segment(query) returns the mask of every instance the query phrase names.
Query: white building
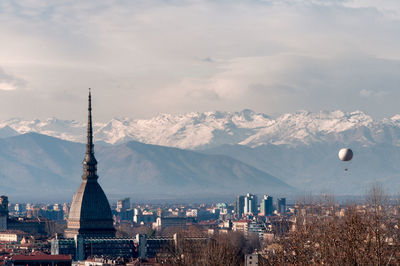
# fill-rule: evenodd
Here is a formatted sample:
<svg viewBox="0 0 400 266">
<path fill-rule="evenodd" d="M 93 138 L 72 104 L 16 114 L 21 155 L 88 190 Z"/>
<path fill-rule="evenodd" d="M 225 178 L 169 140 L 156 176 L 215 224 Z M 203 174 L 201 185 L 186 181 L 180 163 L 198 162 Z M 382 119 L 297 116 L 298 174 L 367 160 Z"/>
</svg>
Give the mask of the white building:
<svg viewBox="0 0 400 266">
<path fill-rule="evenodd" d="M 4 231 L 0 231 L 0 241 L 13 242 L 21 242 L 22 238 L 28 236 L 28 234 L 22 231 L 18 230 L 8 230 Z"/>
<path fill-rule="evenodd" d="M 249 193 L 246 194 L 244 201 L 244 214 L 246 215 L 250 214 L 255 215 L 258 213 L 257 208 L 258 207 L 257 204 L 258 204 L 257 200 L 257 196 Z"/>
</svg>

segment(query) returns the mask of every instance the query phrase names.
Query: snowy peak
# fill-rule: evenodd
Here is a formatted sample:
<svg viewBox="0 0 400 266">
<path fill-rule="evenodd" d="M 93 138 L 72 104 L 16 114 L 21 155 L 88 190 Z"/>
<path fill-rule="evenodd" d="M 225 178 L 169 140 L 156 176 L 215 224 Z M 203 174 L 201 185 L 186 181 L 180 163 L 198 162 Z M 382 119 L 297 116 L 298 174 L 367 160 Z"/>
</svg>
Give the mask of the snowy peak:
<svg viewBox="0 0 400 266">
<path fill-rule="evenodd" d="M 326 135 L 336 134 L 340 134 L 346 131 L 358 128 L 363 126 L 368 127 L 373 127 L 374 122 L 372 118 L 361 111 L 357 111 L 349 113 L 345 113 L 341 111 L 322 111 L 314 113 L 306 111 L 301 111 L 294 113 L 290 113 L 282 115 L 259 130 L 254 134 L 240 143 L 241 145 L 256 146 L 263 145 L 268 143 L 275 144 L 310 144 L 314 142 L 325 141 Z"/>
<path fill-rule="evenodd" d="M 358 141 L 370 145 L 370 144 L 387 142 L 396 145 L 400 145 L 400 115 L 380 120 L 375 120 L 361 111 L 356 111 L 348 113 L 339 110 L 314 112 L 302 111 L 284 114 L 276 118 L 272 118 L 265 114 L 246 109 L 239 112 L 227 112 L 217 111 L 200 113 L 196 112 L 175 115 L 169 114 L 160 114 L 150 119 L 133 119 L 127 118 L 119 119 L 115 118 L 106 123 L 94 123 L 95 140 L 113 144 L 118 144 L 133 140 L 151 144 L 191 149 L 197 149 L 208 148 L 226 144 L 239 144 L 253 147 L 267 144 L 306 145 L 318 142 L 337 140 L 344 142 Z M 72 141 L 85 142 L 86 123 L 72 120 L 60 120 L 56 118 L 51 118 L 43 120 L 24 120 L 20 118 L 14 118 L 0 122 L 0 129 L 7 127 L 20 134 L 31 132 L 36 132 Z"/>
</svg>

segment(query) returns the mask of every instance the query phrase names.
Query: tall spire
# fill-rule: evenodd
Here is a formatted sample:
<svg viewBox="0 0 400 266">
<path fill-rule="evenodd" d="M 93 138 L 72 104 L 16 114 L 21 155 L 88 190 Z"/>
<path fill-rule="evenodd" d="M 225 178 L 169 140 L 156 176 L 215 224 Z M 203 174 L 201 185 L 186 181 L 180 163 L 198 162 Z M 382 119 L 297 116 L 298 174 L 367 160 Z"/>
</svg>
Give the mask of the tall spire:
<svg viewBox="0 0 400 266">
<path fill-rule="evenodd" d="M 88 106 L 88 118 L 87 135 L 86 154 L 83 163 L 83 174 L 82 179 L 96 179 L 96 181 L 98 177 L 96 171 L 97 173 L 97 160 L 95 159 L 94 152 L 93 135 L 92 118 L 91 97 L 91 91 L 89 87 Z"/>
<path fill-rule="evenodd" d="M 87 136 L 87 141 L 86 150 L 86 154 L 90 154 L 94 153 L 93 140 L 93 134 L 92 121 L 92 117 L 91 98 L 91 90 L 89 87 L 88 105 L 88 117 Z"/>
<path fill-rule="evenodd" d="M 97 170 L 97 162 L 94 155 L 93 134 L 92 120 L 91 95 L 90 89 L 89 88 L 88 105 L 88 119 L 87 136 L 86 153 L 83 162 L 83 169 L 82 182 L 74 196 L 69 213 L 67 227 L 64 232 L 64 237 L 69 238 L 74 238 L 78 236 L 87 237 L 115 237 L 115 230 L 113 226 L 112 212 L 107 198 L 99 183 L 97 181 L 98 177 L 96 172 Z"/>
</svg>

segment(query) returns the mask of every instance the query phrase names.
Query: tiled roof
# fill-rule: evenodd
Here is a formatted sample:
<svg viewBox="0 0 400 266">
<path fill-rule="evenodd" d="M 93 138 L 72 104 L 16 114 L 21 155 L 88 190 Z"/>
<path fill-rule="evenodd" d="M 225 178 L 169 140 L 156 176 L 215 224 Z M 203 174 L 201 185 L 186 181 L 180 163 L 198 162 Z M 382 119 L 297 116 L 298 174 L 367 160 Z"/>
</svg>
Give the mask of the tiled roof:
<svg viewBox="0 0 400 266">
<path fill-rule="evenodd" d="M 6 230 L 4 231 L 0 231 L 0 234 L 14 234 L 23 235 L 27 235 L 29 234 L 25 232 L 20 230 Z"/>
<path fill-rule="evenodd" d="M 10 260 L 15 261 L 70 261 L 71 259 L 71 255 L 58 255 L 38 254 L 34 254 L 32 255 L 13 255 Z"/>
</svg>

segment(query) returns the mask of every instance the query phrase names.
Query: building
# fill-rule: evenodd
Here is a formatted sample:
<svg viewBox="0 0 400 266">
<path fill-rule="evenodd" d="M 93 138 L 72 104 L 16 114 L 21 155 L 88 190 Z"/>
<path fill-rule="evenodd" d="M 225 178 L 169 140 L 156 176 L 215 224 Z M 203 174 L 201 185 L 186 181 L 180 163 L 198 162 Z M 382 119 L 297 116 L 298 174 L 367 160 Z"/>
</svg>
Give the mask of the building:
<svg viewBox="0 0 400 266">
<path fill-rule="evenodd" d="M 18 230 L 6 230 L 4 231 L 0 231 L 0 241 L 19 243 L 20 243 L 23 238 L 29 236 L 28 233 Z"/>
<path fill-rule="evenodd" d="M 235 214 L 237 218 L 241 218 L 243 216 L 244 210 L 244 206 L 245 196 L 239 195 L 241 196 L 238 196 L 236 201 L 235 204 Z"/>
<path fill-rule="evenodd" d="M 252 254 L 245 254 L 245 261 L 244 266 L 250 266 L 259 265 L 260 259 L 261 259 L 261 255 L 260 255 L 256 253 Z"/>
<path fill-rule="evenodd" d="M 74 263 L 73 266 L 114 266 L 129 265 L 120 259 L 111 259 L 100 257 L 94 257 L 96 258 L 91 258 L 84 261 L 78 262 L 79 263 Z"/>
<path fill-rule="evenodd" d="M 59 211 L 60 209 L 60 205 L 57 203 L 53 205 L 53 210 L 55 211 Z"/>
<path fill-rule="evenodd" d="M 265 223 L 264 222 L 256 221 L 251 221 L 248 226 L 248 234 L 254 234 L 258 236 L 260 240 L 264 240 L 265 235 L 267 232 L 267 227 Z"/>
<path fill-rule="evenodd" d="M 187 225 L 189 223 L 194 223 L 196 218 L 192 217 L 157 217 L 156 222 L 153 223 L 153 229 L 158 230 L 156 231 L 161 231 L 168 227 L 172 227 L 184 229 Z"/>
<path fill-rule="evenodd" d="M 16 203 L 14 206 L 14 210 L 16 214 L 21 214 L 24 210 L 24 206 L 22 204 Z"/>
<path fill-rule="evenodd" d="M 135 253 L 135 248 L 133 239 L 121 239 L 115 238 L 115 230 L 110 205 L 104 192 L 97 181 L 98 177 L 97 172 L 97 162 L 94 153 L 92 119 L 91 94 L 89 90 L 88 105 L 88 118 L 87 137 L 86 154 L 83 163 L 83 169 L 82 182 L 78 190 L 74 196 L 68 216 L 67 227 L 64 232 L 65 239 L 60 239 L 56 238 L 51 241 L 51 254 L 56 255 L 71 254 L 74 260 L 82 261 L 89 256 L 100 255 L 115 257 L 132 257 Z"/>
<path fill-rule="evenodd" d="M 277 201 L 277 209 L 278 213 L 283 214 L 287 213 L 286 212 L 286 198 L 278 198 Z"/>
<path fill-rule="evenodd" d="M 64 233 L 64 238 L 55 238 L 51 240 L 51 255 L 63 255 L 70 254 L 74 261 L 82 261 L 90 257 L 99 256 L 103 256 L 110 259 L 117 258 L 144 258 L 154 256 L 159 250 L 177 242 L 176 237 L 172 238 L 147 238 L 147 236 L 138 234 L 136 237 L 120 238 L 115 237 L 115 230 L 113 226 L 112 212 L 108 201 L 103 191 L 97 181 L 98 177 L 96 172 L 97 164 L 94 154 L 91 106 L 91 95 L 89 91 L 89 107 L 86 154 L 83 164 L 83 170 L 82 183 L 74 197 L 71 206 L 68 219 L 67 228 Z M 161 228 L 168 226 L 185 226 L 188 220 L 192 221 L 195 219 L 187 218 L 177 218 L 160 220 L 159 224 Z M 190 238 L 191 241 L 206 241 L 206 238 Z"/>
<path fill-rule="evenodd" d="M 101 256 L 105 256 L 111 258 L 134 258 L 138 256 L 137 252 L 137 248 L 138 242 L 135 238 L 103 238 L 97 237 L 93 238 L 89 237 L 83 237 L 78 235 L 73 239 L 58 239 L 56 238 L 51 240 L 51 254 L 57 255 L 58 254 L 69 254 L 72 256 L 73 260 L 80 261 L 87 259 L 88 257 Z"/>
<path fill-rule="evenodd" d="M 86 154 L 83 163 L 83 169 L 82 182 L 73 198 L 68 218 L 67 227 L 64 233 L 64 237 L 69 238 L 74 238 L 78 235 L 82 237 L 115 237 L 115 229 L 113 226 L 112 212 L 106 195 L 97 181 L 98 177 L 97 172 L 97 161 L 94 155 L 93 132 L 92 121 L 91 94 L 89 90 L 88 105 L 88 118 L 87 135 Z"/>
<path fill-rule="evenodd" d="M 135 210 L 131 209 L 131 205 L 130 198 L 125 198 L 117 201 L 116 212 L 114 212 L 115 216 L 117 221 L 132 221 L 134 218 L 134 211 Z"/>
<path fill-rule="evenodd" d="M 4 196 L 0 196 L 0 230 L 2 231 L 7 230 L 8 211 L 8 197 L 3 195 Z"/>
<path fill-rule="evenodd" d="M 21 265 L 22 266 L 28 265 L 33 266 L 67 266 L 72 265 L 72 260 L 70 255 L 50 255 L 42 253 L 36 253 L 38 254 L 20 255 L 15 254 L 8 258 L 4 260 L 4 265 L 17 266 Z"/>
<path fill-rule="evenodd" d="M 51 254 L 71 254 L 74 260 L 83 260 L 89 257 L 99 256 L 103 256 L 111 258 L 153 258 L 160 252 L 169 247 L 177 247 L 178 244 L 182 242 L 182 237 L 175 233 L 172 237 L 149 237 L 143 234 L 137 234 L 136 237 L 120 238 L 83 238 L 79 236 L 74 239 L 59 239 L 55 238 L 51 240 Z M 187 237 L 183 239 L 195 243 L 208 241 L 208 238 L 204 237 Z"/>
<path fill-rule="evenodd" d="M 20 230 L 32 235 L 46 235 L 49 233 L 47 229 L 53 224 L 54 224 L 54 221 L 50 221 L 47 219 L 43 217 L 32 218 L 20 217 L 10 217 L 7 221 L 7 229 L 10 230 Z"/>
<path fill-rule="evenodd" d="M 134 222 L 139 224 L 142 223 L 152 223 L 156 222 L 157 216 L 157 214 L 150 213 L 152 214 L 141 214 L 135 215 L 133 216 L 133 220 Z"/>
<path fill-rule="evenodd" d="M 272 215 L 274 210 L 273 209 L 273 197 L 266 195 L 265 194 L 262 200 L 261 199 L 260 208 L 260 214 L 263 216 L 270 216 Z"/>
<path fill-rule="evenodd" d="M 250 222 L 249 220 L 241 220 L 237 221 L 233 221 L 232 224 L 232 229 L 233 231 L 242 232 L 246 237 L 248 233 L 248 229 Z"/>
<path fill-rule="evenodd" d="M 220 210 L 220 215 L 223 214 L 227 214 L 228 210 L 228 204 L 224 203 L 217 203 L 216 206 L 216 208 L 214 208 Z"/>
<path fill-rule="evenodd" d="M 130 198 L 125 198 L 121 200 L 118 200 L 117 203 L 117 209 L 116 207 L 117 212 L 124 212 L 131 208 Z"/>
<path fill-rule="evenodd" d="M 258 202 L 257 201 L 257 196 L 249 193 L 248 192 L 244 199 L 244 214 L 246 215 L 250 214 L 255 215 L 257 215 L 258 212 L 257 207 Z"/>
</svg>

